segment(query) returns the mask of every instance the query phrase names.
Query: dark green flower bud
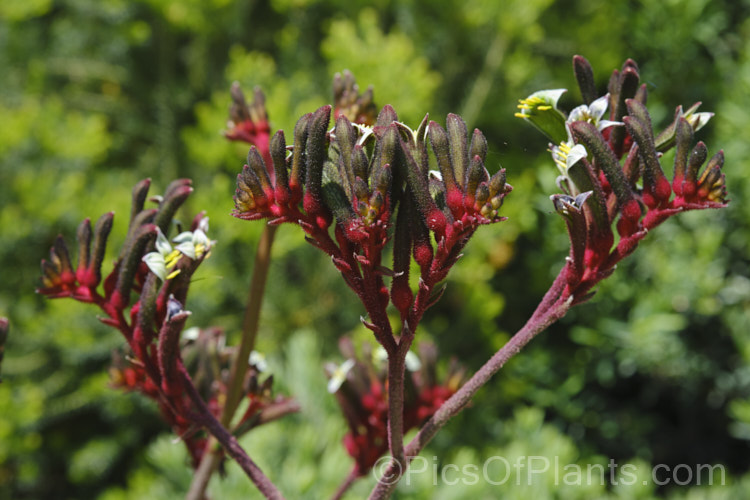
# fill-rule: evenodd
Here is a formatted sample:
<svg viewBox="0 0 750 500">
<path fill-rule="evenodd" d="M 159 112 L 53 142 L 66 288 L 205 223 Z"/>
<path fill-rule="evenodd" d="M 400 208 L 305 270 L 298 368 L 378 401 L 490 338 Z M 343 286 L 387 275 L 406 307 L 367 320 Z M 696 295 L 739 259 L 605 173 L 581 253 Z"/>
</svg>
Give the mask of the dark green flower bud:
<svg viewBox="0 0 750 500">
<path fill-rule="evenodd" d="M 369 177 L 369 161 L 366 153 L 364 149 L 361 145 L 358 144 L 353 147 L 351 155 L 351 165 L 355 178 L 358 177 L 363 180 L 367 180 Z"/>
<path fill-rule="evenodd" d="M 90 219 L 86 217 L 79 225 L 77 231 L 78 253 L 78 259 L 77 270 L 83 270 L 88 268 L 90 264 L 90 250 L 92 234 Z"/>
<path fill-rule="evenodd" d="M 170 183 L 166 191 L 163 199 L 159 206 L 158 212 L 153 222 L 160 228 L 163 233 L 167 234 L 169 226 L 175 215 L 178 209 L 185 201 L 189 197 L 193 190 L 190 179 L 179 179 Z"/>
<path fill-rule="evenodd" d="M 596 161 L 596 166 L 602 169 L 614 192 L 619 206 L 621 206 L 633 197 L 633 193 L 626 180 L 619 162 L 601 134 L 593 124 L 586 122 L 575 122 L 569 125 L 572 134 L 576 141 L 583 144 Z"/>
<path fill-rule="evenodd" d="M 593 70 L 587 59 L 577 54 L 573 59 L 573 66 L 574 72 L 583 100 L 586 105 L 590 104 L 598 97 L 594 77 Z"/>
<path fill-rule="evenodd" d="M 447 130 L 449 141 L 452 164 L 455 178 L 457 183 L 460 183 L 462 188 L 465 188 L 466 176 L 466 171 L 468 168 L 469 159 L 467 145 L 467 140 L 468 132 L 466 124 L 461 117 L 455 114 L 448 114 L 446 121 Z"/>
<path fill-rule="evenodd" d="M 265 163 L 262 157 L 255 146 L 251 146 L 247 156 L 247 163 L 250 168 L 259 182 L 261 188 L 266 195 L 268 195 L 274 191 L 271 183 Z"/>
<path fill-rule="evenodd" d="M 676 130 L 676 147 L 674 163 L 674 167 L 673 188 L 676 193 L 681 195 L 683 183 L 687 172 L 687 165 L 693 139 L 693 132 L 692 128 L 684 118 L 679 118 Z"/>
<path fill-rule="evenodd" d="M 448 134 L 438 123 L 431 121 L 429 127 L 428 132 L 431 144 L 436 157 L 440 172 L 447 191 L 451 191 L 456 189 L 456 180 L 451 159 Z"/>
<path fill-rule="evenodd" d="M 283 130 L 278 130 L 273 136 L 270 142 L 270 153 L 273 163 L 276 187 L 276 196 L 278 197 L 282 187 L 284 192 L 288 192 L 288 187 L 289 181 L 287 167 L 287 155 L 285 137 Z"/>
<path fill-rule="evenodd" d="M 297 122 L 294 129 L 294 145 L 292 157 L 292 165 L 289 182 L 289 187 L 292 192 L 293 202 L 298 202 L 302 197 L 302 192 L 306 177 L 306 144 L 308 136 L 309 126 L 313 114 L 309 113 L 302 116 Z"/>
<path fill-rule="evenodd" d="M 148 178 L 142 180 L 135 185 L 132 191 L 131 221 L 135 218 L 135 216 L 143 210 L 150 186 L 151 180 L 152 179 Z"/>
</svg>

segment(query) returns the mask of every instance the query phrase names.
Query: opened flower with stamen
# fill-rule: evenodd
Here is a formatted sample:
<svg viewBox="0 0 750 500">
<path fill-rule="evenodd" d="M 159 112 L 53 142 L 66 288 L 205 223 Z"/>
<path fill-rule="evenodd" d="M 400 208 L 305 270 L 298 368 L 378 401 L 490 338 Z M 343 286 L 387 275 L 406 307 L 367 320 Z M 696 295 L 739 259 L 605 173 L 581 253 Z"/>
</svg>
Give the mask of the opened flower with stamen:
<svg viewBox="0 0 750 500">
<path fill-rule="evenodd" d="M 610 96 L 611 95 L 607 94 L 598 98 L 588 105 L 584 104 L 573 109 L 566 120 L 566 125 L 573 122 L 579 121 L 583 121 L 594 124 L 600 132 L 612 126 L 623 126 L 625 123 L 602 119 L 608 107 Z"/>
<path fill-rule="evenodd" d="M 171 245 L 159 228 L 155 245 L 156 250 L 143 256 L 143 260 L 151 271 L 163 281 L 174 278 L 181 271 L 175 268 L 180 258 L 181 254 L 179 250 L 173 249 Z"/>
<path fill-rule="evenodd" d="M 520 111 L 515 113 L 515 116 L 523 119 L 530 123 L 551 139 L 554 144 L 559 144 L 567 140 L 568 134 L 565 126 L 566 116 L 558 108 L 558 101 L 568 89 L 552 89 L 538 91 L 533 93 L 526 98 L 519 100 L 518 108 Z"/>
<path fill-rule="evenodd" d="M 569 170 L 578 162 L 588 156 L 588 152 L 583 144 L 577 144 L 574 140 L 569 127 L 572 123 L 581 122 L 591 123 L 601 132 L 613 126 L 623 126 L 625 123 L 603 119 L 604 114 L 607 110 L 611 95 L 607 94 L 590 103 L 581 105 L 573 109 L 563 123 L 567 139 L 557 144 L 550 144 L 549 150 L 556 165 L 561 174 L 557 181 L 557 185 L 566 193 L 574 196 L 580 194 L 581 190 L 570 177 Z M 559 120 L 550 121 L 543 129 L 539 124 L 540 118 L 540 111 L 549 112 L 553 110 L 564 116 L 564 113 L 556 108 L 557 100 L 553 98 L 562 93 L 565 89 L 558 89 L 537 92 L 533 94 L 519 105 L 523 112 L 515 115 L 527 120 L 545 133 L 548 137 L 552 138 L 561 132 L 558 130 Z M 551 104 L 540 104 L 535 107 L 529 104 L 522 103 L 536 103 L 541 101 L 554 103 L 554 109 Z M 546 101 L 538 96 L 549 96 Z M 555 125 L 554 131 L 550 125 Z"/>
<path fill-rule="evenodd" d="M 174 249 L 194 260 L 209 256 L 211 248 L 217 241 L 211 240 L 207 237 L 209 222 L 209 217 L 203 217 L 200 221 L 197 228 L 193 231 L 185 231 L 174 237 L 172 241 L 178 245 Z"/>
<path fill-rule="evenodd" d="M 208 255 L 215 242 L 209 239 L 206 234 L 208 227 L 208 217 L 203 217 L 199 223 L 199 227 L 194 231 L 184 231 L 171 240 L 178 245 L 174 249 L 159 228 L 155 245 L 156 250 L 145 255 L 143 260 L 151 271 L 164 281 L 174 278 L 180 273 L 180 269 L 176 268 L 182 254 L 193 260 L 196 260 Z"/>
</svg>

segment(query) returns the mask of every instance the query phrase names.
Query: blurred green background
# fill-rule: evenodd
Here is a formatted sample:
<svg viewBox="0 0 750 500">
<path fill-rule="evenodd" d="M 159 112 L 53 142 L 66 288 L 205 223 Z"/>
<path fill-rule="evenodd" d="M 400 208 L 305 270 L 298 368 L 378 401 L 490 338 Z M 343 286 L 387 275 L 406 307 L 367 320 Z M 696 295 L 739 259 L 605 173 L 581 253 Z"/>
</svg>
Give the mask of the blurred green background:
<svg viewBox="0 0 750 500">
<path fill-rule="evenodd" d="M 727 210 L 685 214 L 662 225 L 599 289 L 597 296 L 537 339 L 482 390 L 471 407 L 445 428 L 423 454 L 431 465 L 480 464 L 490 457 L 544 456 L 563 464 L 634 463 L 647 480 L 651 464 L 722 464 L 727 473 L 725 486 L 655 484 L 564 486 L 547 474 L 528 486 L 433 482 L 431 473 L 417 476 L 398 488 L 397 498 L 725 498 L 750 498 L 750 277 L 749 273 L 750 203 L 750 2 L 746 0 L 563 0 L 418 0 L 374 2 L 370 7 L 344 0 L 2 0 L 0 10 L 0 313 L 12 321 L 0 388 L 0 499 L 100 499 L 181 498 L 192 479 L 184 451 L 147 400 L 108 388 L 110 352 L 123 346 L 121 335 L 97 322 L 95 309 L 70 301 L 49 301 L 35 295 L 40 262 L 59 233 L 72 244 L 79 220 L 116 210 L 108 263 L 123 240 L 132 184 L 151 176 L 156 195 L 175 177 L 192 177 L 195 189 L 182 218 L 207 208 L 217 246 L 190 291 L 191 326 L 220 325 L 236 341 L 260 225 L 230 218 L 235 179 L 247 150 L 223 140 L 231 81 L 264 88 L 273 127 L 290 130 L 298 116 L 330 101 L 331 75 L 348 67 L 363 89 L 372 83 L 377 104 L 393 104 L 403 122 L 416 126 L 426 111 L 442 123 L 447 112 L 457 112 L 489 138 L 489 170 L 505 167 L 515 189 L 503 208 L 508 221 L 479 231 L 452 273 L 444 300 L 428 314 L 417 337 L 437 343 L 446 360 L 453 355 L 473 372 L 524 323 L 568 253 L 564 225 L 550 208 L 556 173 L 542 136 L 513 116 L 517 100 L 541 88 L 570 88 L 560 104 L 569 110 L 579 103 L 571 68 L 572 54 L 590 59 L 603 94 L 610 72 L 630 56 L 638 61 L 655 123 L 666 124 L 676 105 L 704 101 L 701 109 L 718 113 L 698 135 L 712 152 L 724 148 L 731 205 Z M 278 389 L 299 399 L 303 412 L 251 434 L 242 442 L 289 498 L 329 497 L 351 467 L 340 441 L 347 428 L 327 390 L 321 363 L 340 360 L 336 340 L 341 334 L 367 339 L 358 319 L 363 310 L 321 253 L 305 243 L 297 227 L 284 227 L 278 232 L 258 348 L 269 355 Z M 258 498 L 246 478 L 230 464 L 227 478 L 209 485 L 214 498 Z M 375 481 L 369 477 L 356 484 L 349 498 L 364 497 Z"/>
</svg>

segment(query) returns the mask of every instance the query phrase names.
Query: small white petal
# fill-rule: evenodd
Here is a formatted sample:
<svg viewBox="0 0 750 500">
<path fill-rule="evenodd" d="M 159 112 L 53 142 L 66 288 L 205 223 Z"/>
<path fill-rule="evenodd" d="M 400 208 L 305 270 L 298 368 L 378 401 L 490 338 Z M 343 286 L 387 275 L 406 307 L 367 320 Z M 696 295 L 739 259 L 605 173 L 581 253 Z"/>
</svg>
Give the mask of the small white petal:
<svg viewBox="0 0 750 500">
<path fill-rule="evenodd" d="M 588 107 L 589 111 L 589 115 L 593 118 L 595 122 L 599 122 L 606 110 L 608 106 L 609 100 L 609 94 L 607 94 L 593 101 Z"/>
<path fill-rule="evenodd" d="M 147 267 L 158 277 L 163 281 L 166 281 L 166 277 L 167 273 L 165 261 L 163 255 L 158 252 L 150 252 L 144 256 L 142 260 L 146 263 Z"/>
<path fill-rule="evenodd" d="M 598 130 L 601 131 L 607 128 L 614 126 L 624 126 L 624 123 L 622 122 L 606 120 L 602 120 L 598 122 L 597 127 Z"/>
<path fill-rule="evenodd" d="M 194 243 L 190 242 L 182 242 L 174 248 L 179 251 L 183 254 L 194 260 L 196 259 L 196 255 Z"/>
<path fill-rule="evenodd" d="M 587 152 L 585 148 L 582 144 L 578 144 L 573 146 L 570 151 L 567 155 L 566 160 L 566 168 L 569 169 L 576 163 L 582 159 L 588 157 Z"/>
<path fill-rule="evenodd" d="M 373 354 L 374 362 L 379 363 L 387 362 L 388 356 L 388 355 L 385 349 L 381 346 L 379 346 L 375 351 Z"/>
<path fill-rule="evenodd" d="M 552 106 L 557 110 L 557 104 L 560 98 L 568 89 L 549 89 L 535 92 L 528 97 L 531 98 L 536 97 L 542 99 Z"/>
<path fill-rule="evenodd" d="M 197 340 L 200 334 L 200 328 L 198 327 L 190 327 L 192 328 L 185 329 L 182 333 L 182 337 L 183 339 L 192 341 Z"/>
<path fill-rule="evenodd" d="M 209 229 L 209 217 L 203 217 L 200 221 L 197 228 L 205 233 L 207 233 Z"/>
<path fill-rule="evenodd" d="M 202 244 L 207 247 L 210 247 L 211 242 L 204 231 L 200 229 L 196 229 L 193 233 L 192 241 L 194 245 Z"/>
<path fill-rule="evenodd" d="M 349 372 L 355 364 L 355 361 L 352 359 L 348 359 L 337 368 L 332 375 L 327 387 L 328 392 L 332 394 L 338 391 L 346 379 Z"/>
<path fill-rule="evenodd" d="M 710 112 L 699 112 L 686 116 L 686 118 L 695 131 L 697 131 L 703 128 L 714 115 L 714 113 Z"/>
<path fill-rule="evenodd" d="M 169 254 L 173 250 L 169 242 L 160 229 L 157 228 L 157 237 L 155 245 L 157 252 L 165 256 Z"/>
<path fill-rule="evenodd" d="M 265 355 L 257 351 L 253 350 L 249 356 L 248 363 L 256 368 L 260 372 L 264 372 L 267 370 L 268 366 Z"/>
<path fill-rule="evenodd" d="M 421 369 L 422 365 L 421 361 L 416 354 L 415 355 L 412 351 L 408 351 L 406 355 L 405 362 L 406 367 L 410 372 L 415 372 Z"/>
<path fill-rule="evenodd" d="M 590 116 L 590 111 L 588 106 L 584 105 L 580 105 L 572 110 L 569 114 L 566 122 L 587 121 Z"/>
<path fill-rule="evenodd" d="M 193 232 L 188 231 L 184 231 L 176 236 L 172 239 L 172 242 L 177 243 L 191 242 L 193 239 Z"/>
</svg>

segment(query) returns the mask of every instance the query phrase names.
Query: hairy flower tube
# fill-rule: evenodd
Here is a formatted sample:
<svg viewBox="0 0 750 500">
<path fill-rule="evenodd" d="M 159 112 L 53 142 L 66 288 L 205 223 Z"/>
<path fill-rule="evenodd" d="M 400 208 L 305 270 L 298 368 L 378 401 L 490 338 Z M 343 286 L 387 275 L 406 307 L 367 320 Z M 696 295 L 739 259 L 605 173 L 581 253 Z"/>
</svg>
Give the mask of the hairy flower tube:
<svg viewBox="0 0 750 500">
<path fill-rule="evenodd" d="M 681 106 L 676 109 L 673 121 L 660 133 L 655 133 L 645 104 L 647 96 L 646 86 L 639 83 L 638 67 L 633 60 L 626 61 L 621 70 L 613 73 L 605 96 L 596 98 L 593 71 L 584 57 L 575 56 L 574 71 L 586 104 L 575 109 L 567 116 L 557 108 L 557 99 L 538 97 L 551 93 L 559 97 L 561 90 L 537 93 L 521 101 L 519 117 L 530 122 L 554 140 L 565 134 L 569 138 L 550 145 L 554 160 L 561 172 L 558 184 L 565 193 L 551 196 L 556 211 L 564 217 L 572 243 L 567 268 L 567 294 L 574 297 L 574 303 L 585 300 L 594 285 L 613 272 L 615 265 L 634 250 L 647 233 L 672 215 L 689 210 L 724 207 L 727 201 L 724 174 L 720 171 L 725 159 L 721 150 L 708 160 L 708 150 L 703 142 L 694 143 L 694 133 L 706 124 L 712 113 L 696 113 L 699 102 L 684 112 Z M 672 181 L 668 180 L 661 162 L 662 153 L 675 147 Z M 608 121 L 602 118 L 607 107 L 609 111 Z"/>
<path fill-rule="evenodd" d="M 387 371 L 382 349 L 374 351 L 368 343 L 363 345 L 361 354 L 357 354 L 350 339 L 343 337 L 339 343 L 342 353 L 348 358 L 339 366 L 330 362 L 324 367 L 329 380 L 328 391 L 334 394 L 350 429 L 343 439 L 343 443 L 348 453 L 355 461 L 355 474 L 360 477 L 366 475 L 375 463 L 388 449 L 387 429 L 388 403 L 386 396 Z M 461 386 L 465 371 L 454 361 L 440 383 L 437 379 L 437 350 L 433 344 L 424 343 L 419 346 L 419 354 L 409 351 L 407 367 L 404 410 L 404 422 L 405 430 L 417 428 L 439 408 Z"/>
</svg>

